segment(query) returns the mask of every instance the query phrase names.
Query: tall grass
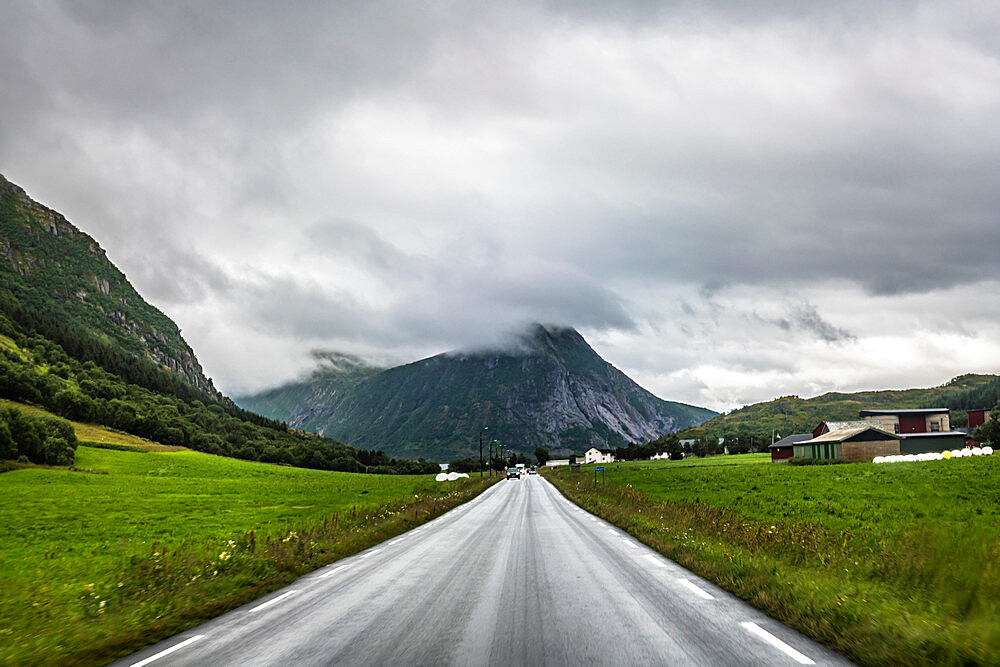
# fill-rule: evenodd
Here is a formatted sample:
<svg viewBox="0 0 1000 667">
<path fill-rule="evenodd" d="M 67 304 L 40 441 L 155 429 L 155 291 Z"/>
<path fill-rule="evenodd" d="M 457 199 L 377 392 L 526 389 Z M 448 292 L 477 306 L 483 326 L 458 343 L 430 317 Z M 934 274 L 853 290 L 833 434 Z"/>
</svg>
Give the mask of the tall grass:
<svg viewBox="0 0 1000 667">
<path fill-rule="evenodd" d="M 796 468 L 782 465 L 642 469 L 625 466 L 608 475 L 606 487 L 594 486 L 592 475 L 559 470 L 549 476 L 572 500 L 624 528 L 664 554 L 862 664 L 1000 664 L 1000 495 L 996 482 L 1000 474 L 1000 456 L 954 461 L 877 466 L 866 464 Z"/>
</svg>

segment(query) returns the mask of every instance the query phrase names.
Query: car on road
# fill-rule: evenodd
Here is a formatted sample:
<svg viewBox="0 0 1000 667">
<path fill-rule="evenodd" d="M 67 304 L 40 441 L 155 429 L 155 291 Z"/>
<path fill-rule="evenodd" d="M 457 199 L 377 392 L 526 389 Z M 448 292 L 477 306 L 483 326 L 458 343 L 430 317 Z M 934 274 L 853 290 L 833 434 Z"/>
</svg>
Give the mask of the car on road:
<svg viewBox="0 0 1000 667">
<path fill-rule="evenodd" d="M 528 471 L 528 474 L 531 475 L 537 475 L 537 472 L 535 467 L 531 467 Z"/>
<path fill-rule="evenodd" d="M 518 469 L 513 467 L 507 469 L 506 479 L 511 479 L 513 478 L 520 479 L 520 473 Z"/>
</svg>

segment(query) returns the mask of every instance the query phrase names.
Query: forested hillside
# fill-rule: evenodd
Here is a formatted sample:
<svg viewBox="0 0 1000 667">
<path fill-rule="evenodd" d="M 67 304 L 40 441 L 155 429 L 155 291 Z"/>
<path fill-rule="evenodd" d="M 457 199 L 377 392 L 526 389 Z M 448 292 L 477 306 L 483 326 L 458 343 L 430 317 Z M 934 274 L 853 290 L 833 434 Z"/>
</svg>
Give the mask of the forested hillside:
<svg viewBox="0 0 1000 667">
<path fill-rule="evenodd" d="M 435 463 L 394 460 L 380 451 L 360 450 L 334 440 L 295 432 L 283 423 L 245 411 L 217 392 L 171 319 L 143 300 L 117 268 L 106 257 L 97 242 L 66 221 L 63 216 L 31 200 L 23 190 L 0 176 L 0 397 L 40 406 L 67 419 L 99 424 L 165 444 L 188 447 L 213 454 L 321 469 L 381 472 L 437 472 Z M 25 420 L 6 411 L 0 413 L 0 458 L 22 458 L 37 463 L 71 463 L 75 444 L 58 421 Z"/>
</svg>

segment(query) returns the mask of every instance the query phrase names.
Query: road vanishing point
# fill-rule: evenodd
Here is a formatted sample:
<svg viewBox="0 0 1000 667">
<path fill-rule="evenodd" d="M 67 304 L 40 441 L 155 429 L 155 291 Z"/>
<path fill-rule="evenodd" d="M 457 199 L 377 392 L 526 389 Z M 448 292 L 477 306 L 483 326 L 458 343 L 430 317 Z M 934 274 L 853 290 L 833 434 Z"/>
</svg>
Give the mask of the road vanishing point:
<svg viewBox="0 0 1000 667">
<path fill-rule="evenodd" d="M 289 586 L 120 661 L 115 665 L 444 665 L 847 665 L 845 658 L 807 638 L 655 552 L 617 528 L 575 506 L 539 475 L 499 482 L 477 498 L 405 534 L 309 574 Z"/>
</svg>

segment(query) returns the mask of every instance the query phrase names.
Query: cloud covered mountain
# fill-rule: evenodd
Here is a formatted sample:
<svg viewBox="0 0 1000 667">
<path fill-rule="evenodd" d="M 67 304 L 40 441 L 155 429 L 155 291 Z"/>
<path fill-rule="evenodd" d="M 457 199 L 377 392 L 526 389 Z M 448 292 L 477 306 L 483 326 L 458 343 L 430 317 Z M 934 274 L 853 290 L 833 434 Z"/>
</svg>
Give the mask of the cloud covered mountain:
<svg viewBox="0 0 1000 667">
<path fill-rule="evenodd" d="M 717 414 L 706 409 L 659 399 L 600 357 L 574 329 L 534 325 L 505 349 L 442 354 L 398 367 L 378 370 L 341 357 L 306 380 L 236 400 L 244 408 L 363 447 L 381 449 L 394 456 L 423 457 L 441 460 L 478 455 L 480 429 L 487 427 L 483 442 L 496 440 L 509 449 L 530 453 L 538 446 L 546 446 L 553 455 L 579 452 L 591 446 L 604 447 L 647 441 L 677 430 L 701 423 Z"/>
</svg>

